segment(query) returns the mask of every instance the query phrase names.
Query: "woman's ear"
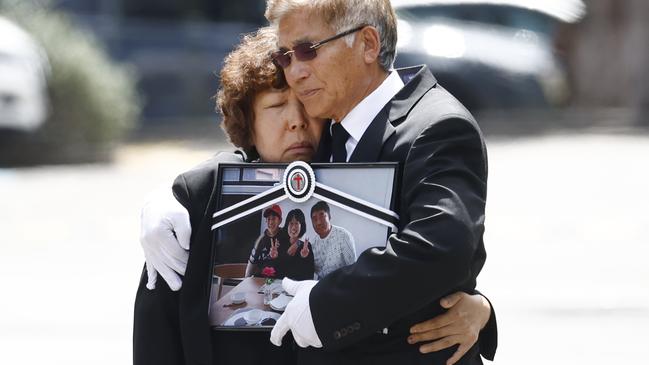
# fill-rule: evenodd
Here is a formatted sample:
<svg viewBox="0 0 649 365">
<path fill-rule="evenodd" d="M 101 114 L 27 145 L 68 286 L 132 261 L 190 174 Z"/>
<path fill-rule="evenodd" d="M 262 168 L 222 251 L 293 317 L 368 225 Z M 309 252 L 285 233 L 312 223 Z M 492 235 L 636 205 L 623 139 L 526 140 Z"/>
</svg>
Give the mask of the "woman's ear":
<svg viewBox="0 0 649 365">
<path fill-rule="evenodd" d="M 378 58 L 380 51 L 381 46 L 380 41 L 380 36 L 377 29 L 372 26 L 366 26 L 361 30 L 359 35 L 361 40 L 363 44 L 363 54 L 365 63 L 371 64 L 375 63 Z"/>
</svg>

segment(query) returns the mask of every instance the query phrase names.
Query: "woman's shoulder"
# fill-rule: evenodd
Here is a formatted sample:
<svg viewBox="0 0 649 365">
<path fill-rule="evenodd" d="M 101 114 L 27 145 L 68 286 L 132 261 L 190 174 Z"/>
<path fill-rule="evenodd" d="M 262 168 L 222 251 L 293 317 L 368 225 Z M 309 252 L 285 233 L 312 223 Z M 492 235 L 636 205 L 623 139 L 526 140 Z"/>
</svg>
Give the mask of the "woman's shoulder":
<svg viewBox="0 0 649 365">
<path fill-rule="evenodd" d="M 174 184 L 179 185 L 185 185 L 187 189 L 200 188 L 214 183 L 217 175 L 219 163 L 240 163 L 244 161 L 240 154 L 233 152 L 219 152 L 209 159 L 204 161 L 187 171 L 176 177 Z"/>
<path fill-rule="evenodd" d="M 218 169 L 218 165 L 221 163 L 240 163 L 245 162 L 243 155 L 239 151 L 231 152 L 226 152 L 222 151 L 217 153 L 209 159 L 202 162 L 196 166 L 185 172 L 183 175 L 201 173 L 205 173 L 206 171 Z"/>
</svg>

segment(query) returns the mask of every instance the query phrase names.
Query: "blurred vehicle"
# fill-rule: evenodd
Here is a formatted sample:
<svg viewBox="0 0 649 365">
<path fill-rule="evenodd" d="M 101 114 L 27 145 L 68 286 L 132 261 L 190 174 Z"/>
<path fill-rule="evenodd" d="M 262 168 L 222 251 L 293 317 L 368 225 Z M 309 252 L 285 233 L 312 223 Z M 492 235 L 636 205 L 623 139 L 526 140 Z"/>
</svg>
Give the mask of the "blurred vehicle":
<svg viewBox="0 0 649 365">
<path fill-rule="evenodd" d="M 469 110 L 525 108 L 538 108 L 562 105 L 570 94 L 564 67 L 555 52 L 554 33 L 561 22 L 577 22 L 585 13 L 585 6 L 581 0 L 547 0 L 543 1 L 511 0 L 392 0 L 398 19 L 398 53 L 396 61 L 397 67 L 419 64 L 427 64 L 441 84 L 465 104 Z"/>
<path fill-rule="evenodd" d="M 25 132 L 35 131 L 45 121 L 47 114 L 47 83 L 46 78 L 49 71 L 49 63 L 43 50 L 31 36 L 17 25 L 6 18 L 0 16 L 0 65 L 0 129 Z"/>
</svg>

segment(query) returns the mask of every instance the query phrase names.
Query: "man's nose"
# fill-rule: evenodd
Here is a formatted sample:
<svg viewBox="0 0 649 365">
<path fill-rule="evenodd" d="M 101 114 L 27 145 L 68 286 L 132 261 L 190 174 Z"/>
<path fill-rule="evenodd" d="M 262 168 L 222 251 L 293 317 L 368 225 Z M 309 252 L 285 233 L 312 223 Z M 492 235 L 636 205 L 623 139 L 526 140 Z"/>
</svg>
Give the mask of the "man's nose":
<svg viewBox="0 0 649 365">
<path fill-rule="evenodd" d="M 284 72 L 286 79 L 287 83 L 292 87 L 294 86 L 302 80 L 307 79 L 310 73 L 308 65 L 303 61 L 297 60 L 295 56 L 291 54 L 291 62 L 288 66 L 284 68 Z"/>
</svg>

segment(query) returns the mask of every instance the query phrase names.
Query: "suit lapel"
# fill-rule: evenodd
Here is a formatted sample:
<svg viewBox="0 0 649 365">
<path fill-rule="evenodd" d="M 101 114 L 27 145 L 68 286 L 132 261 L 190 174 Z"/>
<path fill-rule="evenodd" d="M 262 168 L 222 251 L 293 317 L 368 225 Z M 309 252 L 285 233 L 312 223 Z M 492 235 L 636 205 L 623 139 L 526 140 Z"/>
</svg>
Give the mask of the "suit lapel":
<svg viewBox="0 0 649 365">
<path fill-rule="evenodd" d="M 393 123 L 407 114 L 421 97 L 431 88 L 435 86 L 436 82 L 435 78 L 428 70 L 426 66 L 416 66 L 397 70 L 404 83 L 404 87 L 399 91 L 391 101 L 387 103 L 384 107 L 374 119 L 361 138 L 348 162 L 374 162 L 379 161 L 382 147 L 385 143 L 396 131 Z"/>
<path fill-rule="evenodd" d="M 374 162 L 378 161 L 383 144 L 395 131 L 395 129 L 390 122 L 388 110 L 392 103 L 388 103 L 373 120 L 361 138 L 349 159 L 349 162 Z"/>
</svg>

